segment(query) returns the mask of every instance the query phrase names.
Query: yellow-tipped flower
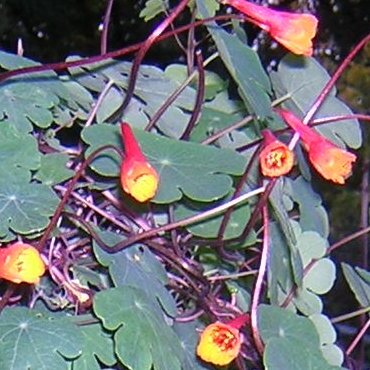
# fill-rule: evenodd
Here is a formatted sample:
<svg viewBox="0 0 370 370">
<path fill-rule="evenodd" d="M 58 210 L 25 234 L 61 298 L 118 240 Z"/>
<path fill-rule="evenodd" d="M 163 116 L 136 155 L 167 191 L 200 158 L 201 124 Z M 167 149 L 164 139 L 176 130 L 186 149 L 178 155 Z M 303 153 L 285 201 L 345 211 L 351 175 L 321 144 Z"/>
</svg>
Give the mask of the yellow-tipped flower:
<svg viewBox="0 0 370 370">
<path fill-rule="evenodd" d="M 224 366 L 230 364 L 239 354 L 241 346 L 241 335 L 239 329 L 244 325 L 249 322 L 249 314 L 243 314 L 227 323 L 223 323 L 218 321 L 211 324 L 206 327 L 201 334 L 197 349 L 197 355 L 204 361 L 220 366 Z"/>
<path fill-rule="evenodd" d="M 303 146 L 307 151 L 309 160 L 316 170 L 326 179 L 340 184 L 344 184 L 346 179 L 352 174 L 352 163 L 356 161 L 356 155 L 338 147 L 306 125 L 290 111 L 282 109 L 275 109 L 290 127 L 299 134 L 303 144 Z"/>
<path fill-rule="evenodd" d="M 45 272 L 45 265 L 37 249 L 30 245 L 18 242 L 6 248 L 0 249 L 0 278 L 2 278 L 18 284 L 24 282 L 31 284 L 35 284 L 39 282 L 40 278 Z"/>
<path fill-rule="evenodd" d="M 130 127 L 127 123 L 122 123 L 121 126 L 122 137 L 125 151 L 125 156 L 121 165 L 121 172 L 120 177 L 122 186 L 124 191 L 129 194 L 135 199 L 140 202 L 145 202 L 151 199 L 155 196 L 158 187 L 159 177 L 156 171 L 147 160 L 141 150 L 137 141 L 136 140 Z"/>
<path fill-rule="evenodd" d="M 299 14 L 275 10 L 244 0 L 220 0 L 223 4 L 232 6 L 247 16 L 254 23 L 267 32 L 277 41 L 283 45 L 292 52 L 298 55 L 302 55 L 311 56 L 313 51 L 312 44 L 312 40 L 316 34 L 318 21 L 316 17 L 310 14 Z"/>
<path fill-rule="evenodd" d="M 262 134 L 264 138 L 262 145 L 263 145 L 262 149 L 259 155 L 260 165 L 262 174 L 267 177 L 278 177 L 286 174 L 290 172 L 294 164 L 294 153 L 289 149 L 287 145 L 278 140 L 277 139 L 270 130 L 263 130 Z"/>
</svg>

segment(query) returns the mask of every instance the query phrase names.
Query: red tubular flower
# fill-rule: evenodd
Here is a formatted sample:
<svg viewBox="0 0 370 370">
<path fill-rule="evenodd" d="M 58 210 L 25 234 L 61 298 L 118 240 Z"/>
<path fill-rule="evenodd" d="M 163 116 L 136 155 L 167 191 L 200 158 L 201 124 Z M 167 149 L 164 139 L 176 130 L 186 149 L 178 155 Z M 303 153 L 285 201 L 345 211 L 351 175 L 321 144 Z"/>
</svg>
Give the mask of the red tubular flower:
<svg viewBox="0 0 370 370">
<path fill-rule="evenodd" d="M 298 14 L 270 9 L 250 2 L 245 0 L 220 0 L 223 4 L 232 6 L 244 14 L 251 19 L 251 21 L 266 31 L 277 41 L 286 47 L 287 49 L 296 54 L 310 56 L 312 55 L 312 39 L 316 34 L 318 21 L 316 17 L 310 14 Z"/>
<path fill-rule="evenodd" d="M 264 139 L 263 142 L 263 148 L 259 155 L 261 170 L 263 175 L 269 177 L 278 177 L 286 174 L 290 172 L 293 166 L 294 162 L 294 153 L 289 149 L 287 145 L 279 141 L 273 134 L 270 130 L 263 130 L 262 133 Z"/>
<path fill-rule="evenodd" d="M 38 250 L 30 245 L 18 242 L 6 248 L 0 249 L 0 277 L 18 284 L 24 282 L 31 284 L 35 284 L 39 282 L 40 278 L 45 272 L 45 266 Z"/>
<path fill-rule="evenodd" d="M 197 355 L 204 361 L 220 366 L 224 366 L 230 363 L 238 356 L 241 345 L 241 337 L 238 329 L 249 321 L 249 315 L 244 314 L 226 324 L 218 321 L 207 326 L 202 333 L 197 348 Z"/>
<path fill-rule="evenodd" d="M 328 140 L 306 125 L 290 111 L 281 109 L 277 109 L 277 111 L 289 126 L 299 134 L 303 143 L 304 148 L 307 150 L 309 159 L 316 170 L 326 179 L 340 184 L 344 184 L 345 180 L 352 174 L 352 163 L 356 161 L 356 156 L 349 152 L 336 146 Z"/>
<path fill-rule="evenodd" d="M 122 186 L 125 192 L 129 194 L 139 202 L 146 202 L 154 197 L 158 187 L 159 177 L 157 173 L 147 160 L 141 150 L 137 141 L 136 140 L 130 127 L 127 123 L 121 123 L 121 129 L 125 153 L 125 156 L 121 165 L 121 172 L 120 177 Z"/>
</svg>

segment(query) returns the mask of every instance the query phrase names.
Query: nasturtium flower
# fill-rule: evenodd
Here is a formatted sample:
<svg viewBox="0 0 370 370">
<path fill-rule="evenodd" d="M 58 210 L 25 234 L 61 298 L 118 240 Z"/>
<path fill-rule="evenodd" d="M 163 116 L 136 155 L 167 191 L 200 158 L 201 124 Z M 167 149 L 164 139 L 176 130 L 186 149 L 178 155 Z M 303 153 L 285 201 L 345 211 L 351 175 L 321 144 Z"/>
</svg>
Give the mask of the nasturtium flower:
<svg viewBox="0 0 370 370">
<path fill-rule="evenodd" d="M 338 147 L 306 125 L 290 111 L 281 109 L 277 109 L 277 111 L 289 126 L 299 134 L 303 144 L 303 147 L 307 150 L 309 160 L 316 170 L 326 179 L 339 184 L 344 184 L 345 180 L 352 174 L 352 163 L 356 161 L 356 155 Z"/>
<path fill-rule="evenodd" d="M 122 123 L 121 126 L 122 137 L 124 146 L 124 158 L 121 165 L 121 170 L 120 177 L 122 186 L 124 191 L 129 194 L 135 199 L 140 202 L 145 202 L 151 199 L 155 196 L 158 187 L 159 177 L 155 169 L 151 165 L 143 154 L 139 145 L 130 127 L 127 123 Z"/>
<path fill-rule="evenodd" d="M 204 361 L 220 366 L 225 366 L 232 362 L 239 354 L 241 346 L 241 335 L 239 329 L 249 321 L 249 314 L 244 314 L 227 323 L 223 323 L 218 321 L 211 324 L 206 327 L 201 334 L 197 348 L 197 355 Z"/>
<path fill-rule="evenodd" d="M 298 55 L 302 55 L 311 56 L 313 51 L 312 48 L 312 40 L 316 34 L 318 21 L 316 17 L 310 14 L 301 14 L 275 10 L 244 0 L 220 0 L 223 4 L 232 6 L 247 16 L 251 21 L 270 34 L 273 38 L 292 52 Z"/>
<path fill-rule="evenodd" d="M 263 136 L 262 149 L 259 155 L 260 166 L 262 174 L 267 177 L 277 177 L 282 176 L 290 172 L 294 164 L 294 154 L 288 147 L 288 146 L 277 139 L 270 130 L 263 130 L 262 133 Z"/>
<path fill-rule="evenodd" d="M 0 249 L 0 278 L 2 278 L 18 284 L 23 282 L 31 284 L 35 284 L 39 282 L 40 278 L 45 272 L 45 265 L 38 250 L 34 247 L 28 244 L 18 242 L 7 247 Z"/>
</svg>

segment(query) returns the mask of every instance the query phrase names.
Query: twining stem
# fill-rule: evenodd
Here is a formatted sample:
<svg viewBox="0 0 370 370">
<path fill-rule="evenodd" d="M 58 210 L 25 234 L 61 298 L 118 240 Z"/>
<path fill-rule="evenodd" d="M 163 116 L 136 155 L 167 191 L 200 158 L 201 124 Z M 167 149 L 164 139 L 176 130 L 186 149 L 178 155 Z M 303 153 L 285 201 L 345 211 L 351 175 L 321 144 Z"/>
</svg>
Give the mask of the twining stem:
<svg viewBox="0 0 370 370">
<path fill-rule="evenodd" d="M 24 67 L 0 73 L 0 82 L 4 81 L 12 77 L 19 76 L 30 73 L 34 73 L 52 70 L 55 71 L 60 71 L 75 67 L 79 67 L 100 62 L 106 60 L 123 56 L 134 52 L 140 49 L 145 42 L 140 42 L 135 44 L 103 54 L 66 62 L 59 62 L 27 67 Z M 200 20 L 197 21 L 192 24 L 188 24 L 180 27 L 172 31 L 169 31 L 160 35 L 156 41 L 162 41 L 173 36 L 184 32 L 194 27 L 202 26 L 207 23 L 217 21 L 236 19 L 243 21 L 243 18 L 239 15 L 228 14 L 230 15 L 221 15 Z"/>
<path fill-rule="evenodd" d="M 154 126 L 162 115 L 177 98 L 181 93 L 190 83 L 196 76 L 198 72 L 196 70 L 191 73 L 181 85 L 170 95 L 162 105 L 155 113 L 151 118 L 144 130 L 148 131 Z M 203 68 L 204 68 L 219 56 L 218 51 L 206 59 L 203 64 Z"/>
<path fill-rule="evenodd" d="M 350 63 L 360 50 L 369 42 L 370 38 L 370 33 L 360 41 L 339 66 L 333 75 L 323 88 L 319 95 L 315 100 L 306 114 L 303 120 L 303 124 L 308 124 L 312 119 L 319 109 L 334 86 L 337 81 L 341 76 Z M 299 139 L 299 135 L 296 131 L 289 145 L 290 149 L 294 148 Z"/>
<path fill-rule="evenodd" d="M 264 346 L 261 339 L 259 332 L 258 325 L 257 308 L 260 301 L 261 294 L 266 270 L 269 252 L 269 221 L 267 205 L 262 208 L 264 232 L 263 233 L 263 240 L 261 256 L 260 265 L 253 293 L 251 304 L 251 315 L 250 313 L 252 335 L 256 345 L 258 352 L 262 355 L 264 350 Z"/>
<path fill-rule="evenodd" d="M 341 315 L 331 319 L 330 321 L 334 324 L 337 323 L 352 319 L 356 317 L 360 316 L 369 312 L 370 312 L 370 306 L 364 308 L 362 308 L 350 313 Z"/>
<path fill-rule="evenodd" d="M 132 97 L 134 91 L 137 78 L 140 66 L 146 54 L 150 48 L 165 30 L 185 8 L 188 4 L 190 0 L 182 0 L 176 7 L 156 28 L 148 38 L 144 41 L 139 50 L 132 65 L 130 76 L 125 98 L 122 104 L 122 111 L 124 111 L 128 105 Z"/>
<path fill-rule="evenodd" d="M 348 348 L 345 353 L 347 357 L 348 356 L 349 356 L 355 348 L 365 334 L 368 329 L 369 329 L 370 325 L 370 317 L 365 324 L 352 342 Z"/>
<path fill-rule="evenodd" d="M 130 245 L 138 242 L 138 241 L 146 239 L 164 232 L 169 231 L 175 228 L 183 227 L 203 220 L 208 218 L 219 214 L 231 207 L 243 202 L 250 198 L 262 193 L 265 191 L 265 187 L 261 187 L 242 195 L 226 203 L 208 210 L 199 214 L 171 223 L 164 225 L 160 227 L 151 229 L 143 232 L 139 234 L 136 234 L 120 242 L 113 246 L 109 249 L 110 253 L 115 253 L 125 248 Z"/>
<path fill-rule="evenodd" d="M 101 39 L 100 50 L 101 54 L 106 54 L 107 50 L 107 43 L 109 26 L 111 15 L 112 8 L 114 0 L 107 0 L 107 5 L 104 17 Z"/>
<path fill-rule="evenodd" d="M 40 240 L 36 248 L 40 251 L 42 251 L 61 214 L 75 186 L 87 167 L 95 158 L 99 154 L 108 149 L 112 149 L 118 153 L 120 157 L 121 155 L 120 151 L 114 146 L 112 145 L 105 145 L 96 150 L 87 157 L 87 158 L 81 165 L 74 176 L 70 181 L 66 190 L 54 213 L 54 214 Z"/>
<path fill-rule="evenodd" d="M 196 100 L 190 119 L 184 132 L 180 138 L 182 140 L 188 140 L 191 133 L 200 116 L 203 103 L 205 94 L 205 74 L 203 64 L 203 59 L 202 54 L 199 49 L 196 53 L 196 62 L 198 74 L 198 85 L 196 97 Z"/>
</svg>

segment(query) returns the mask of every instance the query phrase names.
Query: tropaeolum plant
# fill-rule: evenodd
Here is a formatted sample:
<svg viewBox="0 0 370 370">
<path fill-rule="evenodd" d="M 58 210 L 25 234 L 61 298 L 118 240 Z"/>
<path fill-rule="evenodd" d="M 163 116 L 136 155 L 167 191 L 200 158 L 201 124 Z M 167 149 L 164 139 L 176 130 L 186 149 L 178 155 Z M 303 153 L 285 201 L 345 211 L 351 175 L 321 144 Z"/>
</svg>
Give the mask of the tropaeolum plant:
<svg viewBox="0 0 370 370">
<path fill-rule="evenodd" d="M 370 306 L 370 272 L 344 263 L 342 271 L 362 308 L 332 320 L 321 296 L 332 289 L 338 271 L 330 253 L 369 231 L 368 227 L 330 246 L 328 215 L 310 181 L 320 176 L 333 187 L 343 187 L 360 159 L 356 149 L 361 148 L 361 130 L 358 119 L 369 120 L 369 116 L 354 114 L 336 95 L 334 84 L 370 37 L 360 41 L 331 77 L 312 55 L 319 20 L 312 14 L 293 13 L 243 0 L 214 0 L 180 1 L 171 9 L 165 0 L 149 0 L 141 14 L 146 20 L 161 14 L 163 19 L 145 41 L 107 54 L 103 38 L 101 55 L 88 58 L 72 56 L 63 62 L 45 66 L 22 55 L 0 51 L 0 167 L 0 276 L 1 280 L 0 323 L 0 368 L 6 370 L 74 369 L 192 370 L 224 368 L 294 370 L 356 368 L 351 358 L 370 324 L 369 319 L 349 344 L 338 342 L 335 323 L 366 313 Z M 188 32 L 187 65 L 172 64 L 163 69 L 142 63 L 147 51 L 161 41 Z M 243 39 L 243 27 L 259 27 L 287 52 L 270 73 L 263 68 L 260 57 Z M 205 39 L 215 50 L 213 54 L 203 55 L 193 28 L 205 28 L 211 36 Z M 74 125 L 75 145 L 66 145 L 59 135 Z M 193 12 L 195 21 L 177 28 L 176 20 L 181 13 Z M 222 77 L 209 69 L 216 59 L 226 66 Z M 134 62 L 114 58 L 134 54 Z M 229 95 L 228 79 L 238 91 Z"/>
</svg>

